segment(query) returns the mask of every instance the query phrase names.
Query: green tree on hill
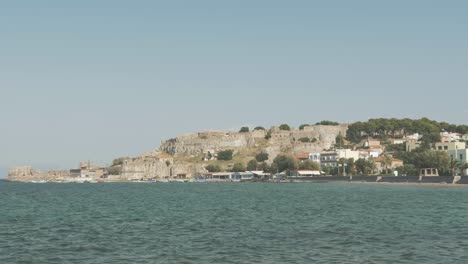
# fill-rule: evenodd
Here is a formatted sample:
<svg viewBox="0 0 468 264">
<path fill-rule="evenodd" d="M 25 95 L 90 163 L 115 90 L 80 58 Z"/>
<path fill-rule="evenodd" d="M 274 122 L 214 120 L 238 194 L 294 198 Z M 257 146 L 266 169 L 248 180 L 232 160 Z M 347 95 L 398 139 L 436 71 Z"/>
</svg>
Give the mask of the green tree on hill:
<svg viewBox="0 0 468 264">
<path fill-rule="evenodd" d="M 278 155 L 274 160 L 271 168 L 276 172 L 289 171 L 295 170 L 298 169 L 298 161 L 294 157 L 287 155 L 285 155 L 281 154 L 283 155 Z"/>
<path fill-rule="evenodd" d="M 441 137 L 440 133 L 436 132 L 431 132 L 433 133 L 425 134 L 421 139 L 421 143 L 422 141 L 421 148 L 424 149 L 428 150 L 432 148 L 433 143 L 439 142 L 441 141 Z"/>
<path fill-rule="evenodd" d="M 258 153 L 255 157 L 255 159 L 259 162 L 263 162 L 269 159 L 269 154 L 265 152 L 262 152 Z"/>
<path fill-rule="evenodd" d="M 341 125 L 337 122 L 326 120 L 322 120 L 324 121 L 317 122 L 316 125 L 327 125 L 336 126 Z"/>
<path fill-rule="evenodd" d="M 259 163 L 257 167 L 257 170 L 261 170 L 262 171 L 267 172 L 271 171 L 271 167 L 265 162 L 261 162 L 263 163 Z"/>
<path fill-rule="evenodd" d="M 119 158 L 114 159 L 112 163 L 112 167 L 116 166 L 123 165 L 124 161 L 131 158 L 127 157 L 121 157 Z"/>
<path fill-rule="evenodd" d="M 240 133 L 245 133 L 250 132 L 250 131 L 249 127 L 242 127 L 239 132 Z"/>
<path fill-rule="evenodd" d="M 279 126 L 280 131 L 281 130 L 285 130 L 287 131 L 291 130 L 290 126 L 287 124 L 283 124 Z"/>
<path fill-rule="evenodd" d="M 210 164 L 205 167 L 208 172 L 221 172 L 222 170 L 221 166 L 217 164 Z"/>
<path fill-rule="evenodd" d="M 336 142 L 335 145 L 336 148 L 343 148 L 345 144 L 345 141 L 343 136 L 341 132 L 338 132 L 340 133 L 336 136 L 335 141 Z"/>
<path fill-rule="evenodd" d="M 111 175 L 120 175 L 122 170 L 122 169 L 121 165 L 116 165 L 118 166 L 114 166 L 107 169 L 108 173 Z"/>
<path fill-rule="evenodd" d="M 219 160 L 228 161 L 232 160 L 233 156 L 233 152 L 235 151 L 231 150 L 223 150 L 225 151 L 220 151 L 217 156 L 218 161 Z"/>
<path fill-rule="evenodd" d="M 240 163 L 235 163 L 233 166 L 231 171 L 234 172 L 245 172 L 246 170 L 246 168 L 244 164 Z"/>
<path fill-rule="evenodd" d="M 258 162 L 254 159 L 253 159 L 249 161 L 247 165 L 247 168 L 245 168 L 249 171 L 253 171 L 257 170 L 258 164 Z"/>
<path fill-rule="evenodd" d="M 357 122 L 349 125 L 346 137 L 348 140 L 354 143 L 359 143 L 362 135 L 366 136 L 379 137 L 383 138 L 388 136 L 391 137 L 404 136 L 415 133 L 418 133 L 422 135 L 433 134 L 438 134 L 443 130 L 449 132 L 459 133 L 463 134 L 468 132 L 468 125 L 459 125 L 449 124 L 445 122 L 439 122 L 425 118 L 418 119 L 414 120 L 406 118 L 404 119 L 397 119 L 393 118 L 389 119 L 381 118 L 376 119 L 370 119 L 366 122 Z"/>
</svg>

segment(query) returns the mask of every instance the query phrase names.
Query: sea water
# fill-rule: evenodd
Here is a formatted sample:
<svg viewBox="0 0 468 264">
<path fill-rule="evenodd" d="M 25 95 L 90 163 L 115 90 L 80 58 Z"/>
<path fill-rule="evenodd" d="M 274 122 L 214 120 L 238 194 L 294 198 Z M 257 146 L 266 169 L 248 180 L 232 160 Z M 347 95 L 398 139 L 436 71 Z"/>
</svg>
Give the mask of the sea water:
<svg viewBox="0 0 468 264">
<path fill-rule="evenodd" d="M 468 263 L 468 188 L 457 188 L 346 184 L 289 183 L 285 184 L 261 183 L 170 183 L 34 184 L 0 182 L 0 263 Z"/>
</svg>

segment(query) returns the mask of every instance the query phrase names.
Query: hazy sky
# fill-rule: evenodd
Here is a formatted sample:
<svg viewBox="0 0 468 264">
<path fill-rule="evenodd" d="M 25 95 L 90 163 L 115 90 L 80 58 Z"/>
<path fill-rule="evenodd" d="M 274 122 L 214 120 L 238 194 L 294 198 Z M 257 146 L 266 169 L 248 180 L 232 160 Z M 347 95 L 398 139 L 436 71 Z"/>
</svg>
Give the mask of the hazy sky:
<svg viewBox="0 0 468 264">
<path fill-rule="evenodd" d="M 269 126 L 286 122 L 294 126 L 326 119 L 348 122 L 376 117 L 426 117 L 457 123 L 468 123 L 468 1 L 393 0 L 389 1 L 336 1 L 214 0 L 120 1 L 116 0 L 44 1 L 5 0 L 0 2 L 0 176 L 6 167 L 29 164 L 43 168 L 55 167 L 64 168 L 76 166 L 80 160 L 89 160 L 104 164 L 119 156 L 134 155 L 157 147 L 161 140 L 184 133 L 212 129 L 237 129 L 242 125 L 258 125 Z"/>
</svg>

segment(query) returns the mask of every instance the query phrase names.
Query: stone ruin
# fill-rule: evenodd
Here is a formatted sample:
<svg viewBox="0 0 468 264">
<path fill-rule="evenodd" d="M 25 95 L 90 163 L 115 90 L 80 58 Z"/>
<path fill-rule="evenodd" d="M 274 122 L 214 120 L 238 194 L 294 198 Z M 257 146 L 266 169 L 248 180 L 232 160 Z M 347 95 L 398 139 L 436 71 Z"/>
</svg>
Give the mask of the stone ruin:
<svg viewBox="0 0 468 264">
<path fill-rule="evenodd" d="M 270 154 L 270 159 L 282 152 L 289 152 L 293 154 L 308 152 L 318 152 L 331 147 L 334 145 L 336 136 L 341 132 L 345 136 L 348 125 L 331 126 L 323 125 L 315 125 L 313 126 L 306 126 L 303 130 L 293 129 L 290 131 L 281 130 L 277 127 L 273 127 L 269 131 L 261 130 L 257 130 L 250 132 L 227 132 L 211 131 L 196 133 L 178 137 L 162 142 L 159 150 L 176 156 L 179 154 L 193 155 L 206 154 L 215 150 L 215 152 L 228 149 L 238 149 L 255 147 L 265 142 L 265 136 L 269 133 L 271 137 L 266 141 L 267 145 L 264 151 Z M 308 138 L 311 140 L 316 139 L 316 142 L 303 143 L 298 140 L 302 138 Z"/>
</svg>

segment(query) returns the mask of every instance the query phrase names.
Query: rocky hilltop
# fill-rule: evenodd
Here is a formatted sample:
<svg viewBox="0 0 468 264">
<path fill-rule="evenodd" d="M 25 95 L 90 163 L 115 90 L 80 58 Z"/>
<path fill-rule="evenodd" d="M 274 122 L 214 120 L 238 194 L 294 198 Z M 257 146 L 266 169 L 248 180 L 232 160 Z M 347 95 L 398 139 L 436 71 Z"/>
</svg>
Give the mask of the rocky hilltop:
<svg viewBox="0 0 468 264">
<path fill-rule="evenodd" d="M 339 125 L 335 126 L 327 125 L 315 125 L 311 126 L 307 126 L 302 129 L 281 130 L 279 127 L 272 127 L 270 130 L 258 129 L 251 132 L 233 132 L 213 131 L 201 132 L 178 137 L 162 142 L 159 150 L 177 157 L 179 155 L 198 155 L 202 154 L 215 153 L 221 150 L 230 149 L 240 150 L 252 148 L 254 149 L 265 148 L 261 150 L 269 153 L 271 159 L 283 152 L 294 154 L 306 152 L 315 152 L 330 148 L 334 143 L 336 136 L 340 133 L 346 135 L 347 125 Z M 306 140 L 301 141 L 301 139 L 310 139 Z"/>
</svg>

